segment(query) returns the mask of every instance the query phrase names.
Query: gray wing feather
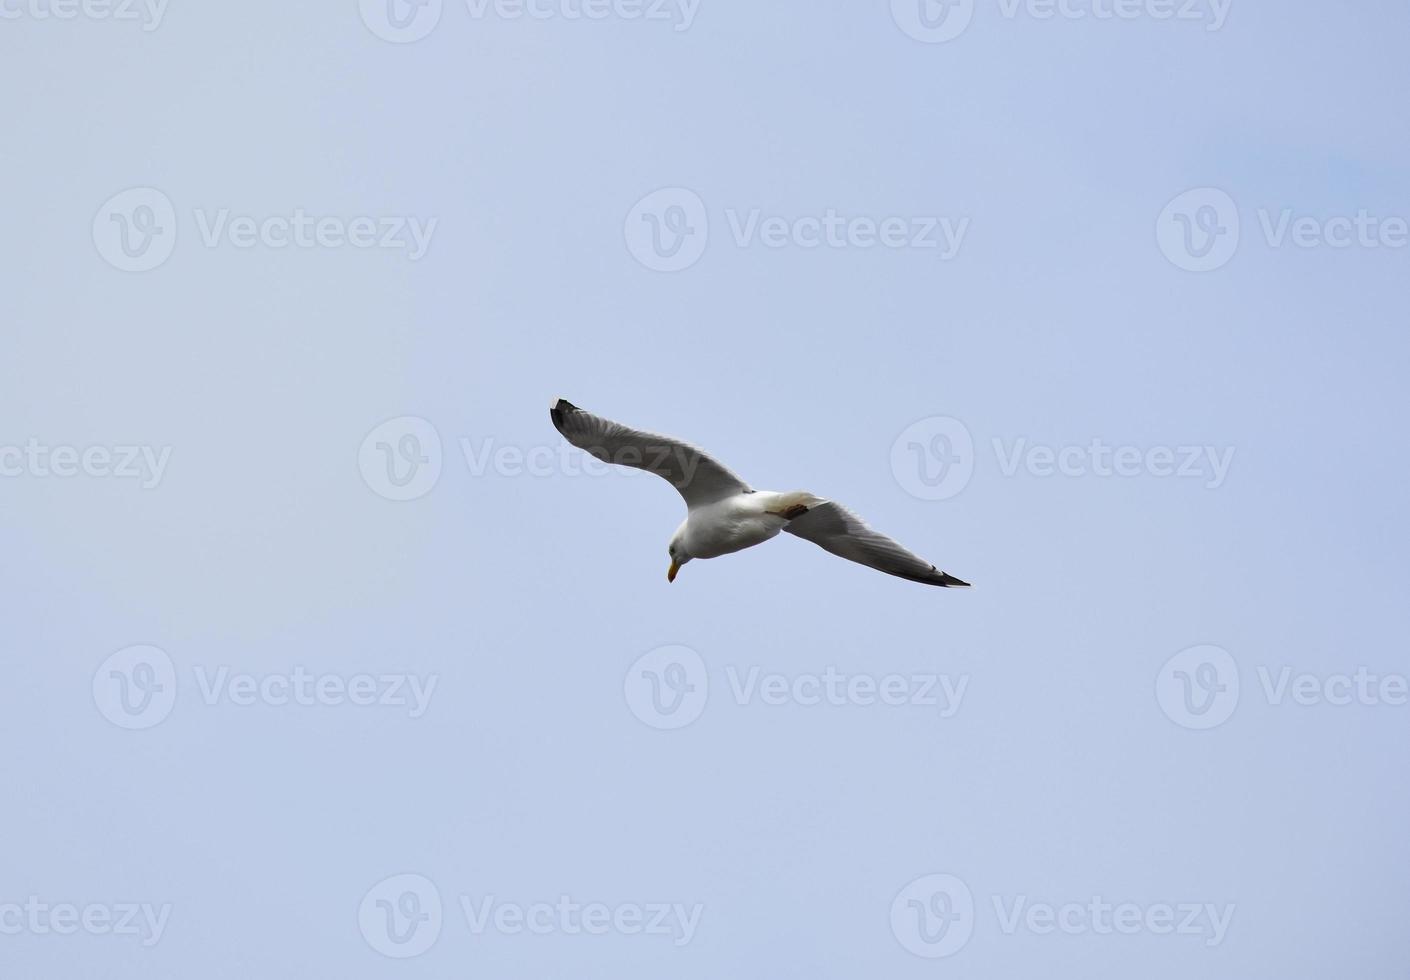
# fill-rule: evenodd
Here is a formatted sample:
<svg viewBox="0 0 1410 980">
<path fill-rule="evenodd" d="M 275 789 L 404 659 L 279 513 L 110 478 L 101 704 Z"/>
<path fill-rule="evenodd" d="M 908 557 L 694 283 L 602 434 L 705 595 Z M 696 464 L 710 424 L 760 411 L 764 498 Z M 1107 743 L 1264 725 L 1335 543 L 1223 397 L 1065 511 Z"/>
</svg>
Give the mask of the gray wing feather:
<svg viewBox="0 0 1410 980">
<path fill-rule="evenodd" d="M 934 565 L 909 551 L 893 540 L 875 531 L 861 519 L 837 503 L 829 501 L 810 508 L 783 528 L 787 532 L 811 542 L 836 555 L 892 575 L 920 583 L 944 587 L 964 587 L 970 584 L 936 569 Z"/>
<path fill-rule="evenodd" d="M 679 491 L 689 507 L 710 503 L 741 493 L 752 492 L 748 485 L 722 464 L 698 448 L 671 437 L 633 429 L 602 417 L 591 414 L 560 398 L 551 406 L 550 413 L 554 425 L 568 442 L 604 462 L 646 470 L 664 478 Z"/>
</svg>

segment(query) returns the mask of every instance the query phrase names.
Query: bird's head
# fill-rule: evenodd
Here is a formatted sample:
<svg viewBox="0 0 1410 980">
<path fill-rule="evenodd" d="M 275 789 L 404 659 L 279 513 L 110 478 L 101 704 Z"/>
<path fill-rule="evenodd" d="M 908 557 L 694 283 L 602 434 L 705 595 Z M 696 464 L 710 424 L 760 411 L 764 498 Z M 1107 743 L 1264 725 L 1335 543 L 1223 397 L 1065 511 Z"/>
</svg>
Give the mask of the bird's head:
<svg viewBox="0 0 1410 980">
<path fill-rule="evenodd" d="M 668 546 L 668 551 L 671 562 L 667 577 L 669 582 L 674 582 L 681 566 L 690 561 L 693 557 L 686 547 L 685 540 L 686 524 L 682 523 L 673 536 Z"/>
</svg>

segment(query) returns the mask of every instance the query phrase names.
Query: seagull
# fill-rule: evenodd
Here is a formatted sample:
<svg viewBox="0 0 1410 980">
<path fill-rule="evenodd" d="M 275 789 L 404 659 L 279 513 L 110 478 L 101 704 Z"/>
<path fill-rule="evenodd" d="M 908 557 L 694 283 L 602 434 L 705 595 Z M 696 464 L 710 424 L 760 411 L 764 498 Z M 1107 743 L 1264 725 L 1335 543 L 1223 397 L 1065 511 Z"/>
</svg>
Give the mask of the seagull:
<svg viewBox="0 0 1410 980">
<path fill-rule="evenodd" d="M 671 437 L 637 430 L 581 409 L 560 397 L 549 407 L 553 424 L 569 443 L 602 461 L 649 471 L 669 481 L 684 498 L 689 513 L 670 540 L 668 581 L 673 583 L 681 567 L 695 558 L 706 559 L 736 552 L 769 540 L 783 531 L 812 542 L 835 555 L 911 581 L 939 587 L 966 587 L 970 584 L 946 573 L 876 531 L 840 504 L 802 491 L 780 493 L 754 489 L 703 450 Z"/>
</svg>

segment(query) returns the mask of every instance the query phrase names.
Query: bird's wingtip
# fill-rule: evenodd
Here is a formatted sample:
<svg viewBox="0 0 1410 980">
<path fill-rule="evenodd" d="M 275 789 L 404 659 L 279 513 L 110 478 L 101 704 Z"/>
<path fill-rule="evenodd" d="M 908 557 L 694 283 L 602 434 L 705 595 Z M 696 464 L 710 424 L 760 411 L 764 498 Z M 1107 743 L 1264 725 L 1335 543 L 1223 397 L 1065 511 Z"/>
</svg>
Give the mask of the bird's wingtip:
<svg viewBox="0 0 1410 980">
<path fill-rule="evenodd" d="M 564 416 L 567 412 L 576 411 L 578 408 L 566 399 L 561 397 L 556 397 L 552 402 L 550 406 L 550 415 L 556 427 L 561 427 Z"/>
</svg>

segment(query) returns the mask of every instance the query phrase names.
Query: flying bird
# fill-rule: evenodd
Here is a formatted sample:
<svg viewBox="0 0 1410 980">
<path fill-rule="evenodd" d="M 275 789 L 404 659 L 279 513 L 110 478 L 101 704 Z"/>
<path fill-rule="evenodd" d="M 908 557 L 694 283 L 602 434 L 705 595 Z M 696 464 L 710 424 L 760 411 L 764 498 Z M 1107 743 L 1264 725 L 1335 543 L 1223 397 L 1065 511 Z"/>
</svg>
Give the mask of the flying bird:
<svg viewBox="0 0 1410 980">
<path fill-rule="evenodd" d="M 780 493 L 753 489 L 730 470 L 702 450 L 672 437 L 636 430 L 585 411 L 559 397 L 549 408 L 553 424 L 568 442 L 604 462 L 646 470 L 665 478 L 680 492 L 687 506 L 688 515 L 670 539 L 668 581 L 674 581 L 681 567 L 695 558 L 706 559 L 736 552 L 771 539 L 783 531 L 809 541 L 838 556 L 911 581 L 941 587 L 966 587 L 970 584 L 948 574 L 873 529 L 840 504 L 802 491 Z"/>
</svg>

